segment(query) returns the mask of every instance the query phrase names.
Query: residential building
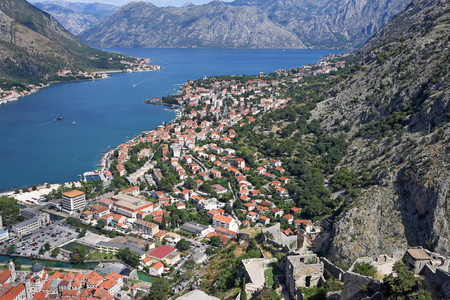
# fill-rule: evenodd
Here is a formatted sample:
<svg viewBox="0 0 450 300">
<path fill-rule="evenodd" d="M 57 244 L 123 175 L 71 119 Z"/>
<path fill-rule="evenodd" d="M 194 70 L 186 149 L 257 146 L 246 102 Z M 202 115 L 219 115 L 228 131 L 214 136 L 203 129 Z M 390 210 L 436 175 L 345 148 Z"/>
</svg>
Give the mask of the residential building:
<svg viewBox="0 0 450 300">
<path fill-rule="evenodd" d="M 120 191 L 120 193 L 127 194 L 132 196 L 136 196 L 135 197 L 139 195 L 140 191 L 140 190 L 139 186 L 135 186 L 128 188 Z"/>
<path fill-rule="evenodd" d="M 148 235 L 151 237 L 152 237 L 159 232 L 159 226 L 156 224 L 143 220 L 138 219 L 137 221 L 133 223 L 133 228 L 141 233 Z"/>
<path fill-rule="evenodd" d="M 220 227 L 233 231 L 238 232 L 239 228 L 237 221 L 230 217 L 225 216 L 221 215 L 215 215 L 213 219 L 213 223 L 212 224 L 214 228 Z"/>
<path fill-rule="evenodd" d="M 5 293 L 1 294 L 0 293 L 0 298 L 6 300 L 27 300 L 27 298 L 25 286 L 23 283 L 20 283 L 14 286 L 6 287 L 5 288 Z"/>
<path fill-rule="evenodd" d="M 150 267 L 148 271 L 150 275 L 155 276 L 161 276 L 163 274 L 164 270 L 164 264 L 159 261 L 158 261 Z"/>
<path fill-rule="evenodd" d="M 62 194 L 62 200 L 61 204 L 62 210 L 70 214 L 73 214 L 77 212 L 80 212 L 85 208 L 86 204 L 86 200 L 84 192 L 77 190 L 72 190 Z"/>
<path fill-rule="evenodd" d="M 0 228 L 0 241 L 1 241 L 5 240 L 9 238 L 9 235 L 8 231 L 4 230 Z"/>
<path fill-rule="evenodd" d="M 12 225 L 12 231 L 18 235 L 21 236 L 31 233 L 37 230 L 41 227 L 45 226 L 50 223 L 50 218 L 49 214 L 45 213 L 42 213 L 32 218 L 16 224 Z"/>
</svg>

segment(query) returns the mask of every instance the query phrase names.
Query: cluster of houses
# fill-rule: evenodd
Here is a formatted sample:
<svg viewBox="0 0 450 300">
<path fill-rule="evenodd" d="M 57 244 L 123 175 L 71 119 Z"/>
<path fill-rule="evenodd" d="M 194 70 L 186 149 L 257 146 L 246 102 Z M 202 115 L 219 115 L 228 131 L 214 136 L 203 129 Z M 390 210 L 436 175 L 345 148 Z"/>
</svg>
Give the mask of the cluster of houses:
<svg viewBox="0 0 450 300">
<path fill-rule="evenodd" d="M 156 190 L 151 192 L 150 196 L 157 200 L 144 209 L 135 208 L 132 218 L 137 219 L 132 227 L 154 238 L 160 232 L 157 226 L 144 225 L 142 220 L 159 225 L 171 215 L 163 208 L 173 205 L 178 209 L 186 209 L 187 203 L 193 203 L 200 209 L 204 209 L 212 220 L 213 230 L 206 232 L 207 238 L 217 235 L 225 242 L 236 234 L 241 226 L 254 226 L 257 222 L 267 226 L 277 217 L 296 227 L 303 227 L 310 233 L 317 233 L 321 231 L 308 220 L 301 220 L 298 216 L 300 208 L 284 211 L 268 200 L 275 195 L 289 201 L 289 193 L 285 186 L 291 183 L 280 160 L 271 159 L 266 163 L 253 168 L 247 166 L 245 159 L 237 156 L 234 149 L 227 147 L 236 136 L 236 131 L 230 127 L 236 125 L 242 126 L 255 121 L 259 113 L 269 110 L 283 108 L 290 99 L 280 99 L 276 98 L 279 80 L 265 80 L 258 78 L 242 83 L 235 80 L 219 80 L 203 83 L 190 81 L 182 86 L 182 93 L 177 99 L 179 103 L 187 105 L 193 109 L 184 113 L 184 118 L 174 123 L 161 126 L 121 145 L 116 150 L 116 156 L 111 156 L 110 160 L 116 160 L 115 171 L 121 176 L 132 175 L 134 180 L 140 179 L 147 182 L 149 186 L 156 186 Z M 195 187 L 183 185 L 177 186 L 169 193 L 157 189 L 163 178 L 163 172 L 157 167 L 155 162 L 147 161 L 144 167 L 133 174 L 127 174 L 125 165 L 131 158 L 132 148 L 142 143 L 148 143 L 148 147 L 141 149 L 137 152 L 138 159 L 148 160 L 155 152 L 160 150 L 162 154 L 162 161 L 172 166 L 176 171 L 177 178 L 181 183 L 189 178 L 195 178 Z M 92 215 L 99 216 L 100 210 L 107 222 L 123 226 L 127 222 L 114 203 L 117 197 L 106 201 L 99 201 L 99 207 L 93 207 Z M 237 214 L 226 215 L 223 210 L 224 203 L 219 201 L 225 194 L 231 195 L 234 200 L 238 198 L 244 204 L 244 208 L 236 211 L 239 215 L 244 214 L 245 218 L 238 219 Z M 269 183 L 257 190 L 247 177 L 251 175 L 259 176 Z M 232 175 L 232 182 L 218 184 L 217 180 L 223 178 L 224 171 Z M 122 195 L 133 193 L 135 197 L 139 197 L 139 189 L 136 185 L 128 191 L 122 191 Z M 201 191 L 201 186 L 206 183 L 210 184 L 214 196 Z M 257 152 L 252 157 L 258 162 L 264 160 Z M 211 117 L 202 120 L 198 121 L 199 117 Z"/>
<path fill-rule="evenodd" d="M 33 265 L 29 271 L 17 271 L 12 261 L 7 270 L 0 271 L 0 299 L 11 300 L 30 300 L 59 299 L 96 299 L 113 300 L 124 285 L 123 276 L 115 272 L 102 276 L 93 271 L 86 273 L 71 273 L 73 272 L 63 273 L 57 271 L 50 275 L 44 267 L 37 263 Z M 17 278 L 20 278 L 19 283 L 15 283 Z"/>
<path fill-rule="evenodd" d="M 128 66 L 128 67 L 125 71 L 129 73 L 132 72 L 140 72 L 147 71 L 160 70 L 162 67 L 158 65 L 151 65 L 149 64 L 151 60 L 152 59 L 146 58 L 141 58 L 136 61 L 137 62 L 131 61 L 124 61 L 126 60 L 119 61 L 123 64 Z"/>
<path fill-rule="evenodd" d="M 19 97 L 28 95 L 37 91 L 46 86 L 47 85 L 41 84 L 36 85 L 34 84 L 28 84 L 25 88 L 21 87 L 14 86 L 12 87 L 8 90 L 4 90 L 0 88 L 0 104 L 2 103 L 6 103 L 10 101 L 13 101 L 18 100 Z"/>
<path fill-rule="evenodd" d="M 292 68 L 288 70 L 280 69 L 276 70 L 274 73 L 280 76 L 295 76 L 291 79 L 293 83 L 300 82 L 303 78 L 303 76 L 319 75 L 324 74 L 330 74 L 331 72 L 335 72 L 340 69 L 345 68 L 346 64 L 345 60 L 338 60 L 347 57 L 350 53 L 345 53 L 343 54 L 339 54 L 329 55 L 320 60 L 318 63 L 314 64 L 305 65 L 301 67 L 297 68 Z"/>
</svg>

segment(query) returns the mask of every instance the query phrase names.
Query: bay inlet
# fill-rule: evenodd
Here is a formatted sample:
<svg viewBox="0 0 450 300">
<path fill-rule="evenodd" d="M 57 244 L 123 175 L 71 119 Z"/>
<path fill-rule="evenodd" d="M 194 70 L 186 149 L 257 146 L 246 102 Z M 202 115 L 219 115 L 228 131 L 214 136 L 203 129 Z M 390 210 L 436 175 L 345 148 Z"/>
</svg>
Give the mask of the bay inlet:
<svg viewBox="0 0 450 300">
<path fill-rule="evenodd" d="M 255 75 L 260 72 L 269 73 L 279 69 L 287 69 L 316 62 L 325 55 L 345 52 L 337 50 L 248 50 L 223 49 L 107 49 L 135 56 L 152 58 L 151 64 L 161 65 L 163 69 L 158 71 L 135 73 L 113 73 L 110 78 L 102 80 L 54 84 L 36 93 L 5 104 L 0 105 L 0 138 L 2 146 L 0 150 L 0 191 L 8 190 L 41 184 L 45 182 L 58 183 L 78 180 L 80 175 L 87 171 L 96 169 L 102 154 L 144 131 L 152 129 L 175 118 L 175 112 L 166 110 L 166 106 L 145 104 L 144 100 L 176 93 L 180 85 L 189 80 L 218 75 Z M 56 120 L 60 115 L 65 117 L 61 120 Z"/>
</svg>

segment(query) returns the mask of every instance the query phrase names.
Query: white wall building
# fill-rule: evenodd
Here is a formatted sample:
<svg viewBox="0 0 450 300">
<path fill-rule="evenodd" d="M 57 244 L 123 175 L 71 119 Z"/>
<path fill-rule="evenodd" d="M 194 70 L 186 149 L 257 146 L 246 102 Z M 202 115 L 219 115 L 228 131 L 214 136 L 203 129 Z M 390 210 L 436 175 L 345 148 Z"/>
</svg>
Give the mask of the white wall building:
<svg viewBox="0 0 450 300">
<path fill-rule="evenodd" d="M 80 210 L 80 212 L 85 208 L 86 204 L 86 198 L 84 193 L 78 190 L 73 190 L 62 194 L 62 199 L 61 206 L 63 210 L 71 214 L 73 214 Z"/>
<path fill-rule="evenodd" d="M 12 231 L 18 235 L 21 236 L 31 233 L 37 230 L 41 227 L 45 226 L 50 222 L 50 218 L 49 214 L 45 213 L 42 213 L 32 218 L 16 224 L 12 226 Z"/>
</svg>

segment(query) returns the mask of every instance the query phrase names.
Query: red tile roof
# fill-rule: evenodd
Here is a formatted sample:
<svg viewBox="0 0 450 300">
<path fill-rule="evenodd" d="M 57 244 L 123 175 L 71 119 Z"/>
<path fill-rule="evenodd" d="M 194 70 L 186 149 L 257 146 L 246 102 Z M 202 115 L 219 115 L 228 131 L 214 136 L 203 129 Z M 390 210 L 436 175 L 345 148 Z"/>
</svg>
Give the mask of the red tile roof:
<svg viewBox="0 0 450 300">
<path fill-rule="evenodd" d="M 168 255 L 176 250 L 177 249 L 166 245 L 163 245 L 150 252 L 149 251 L 149 255 L 158 259 L 162 259 Z"/>
</svg>

